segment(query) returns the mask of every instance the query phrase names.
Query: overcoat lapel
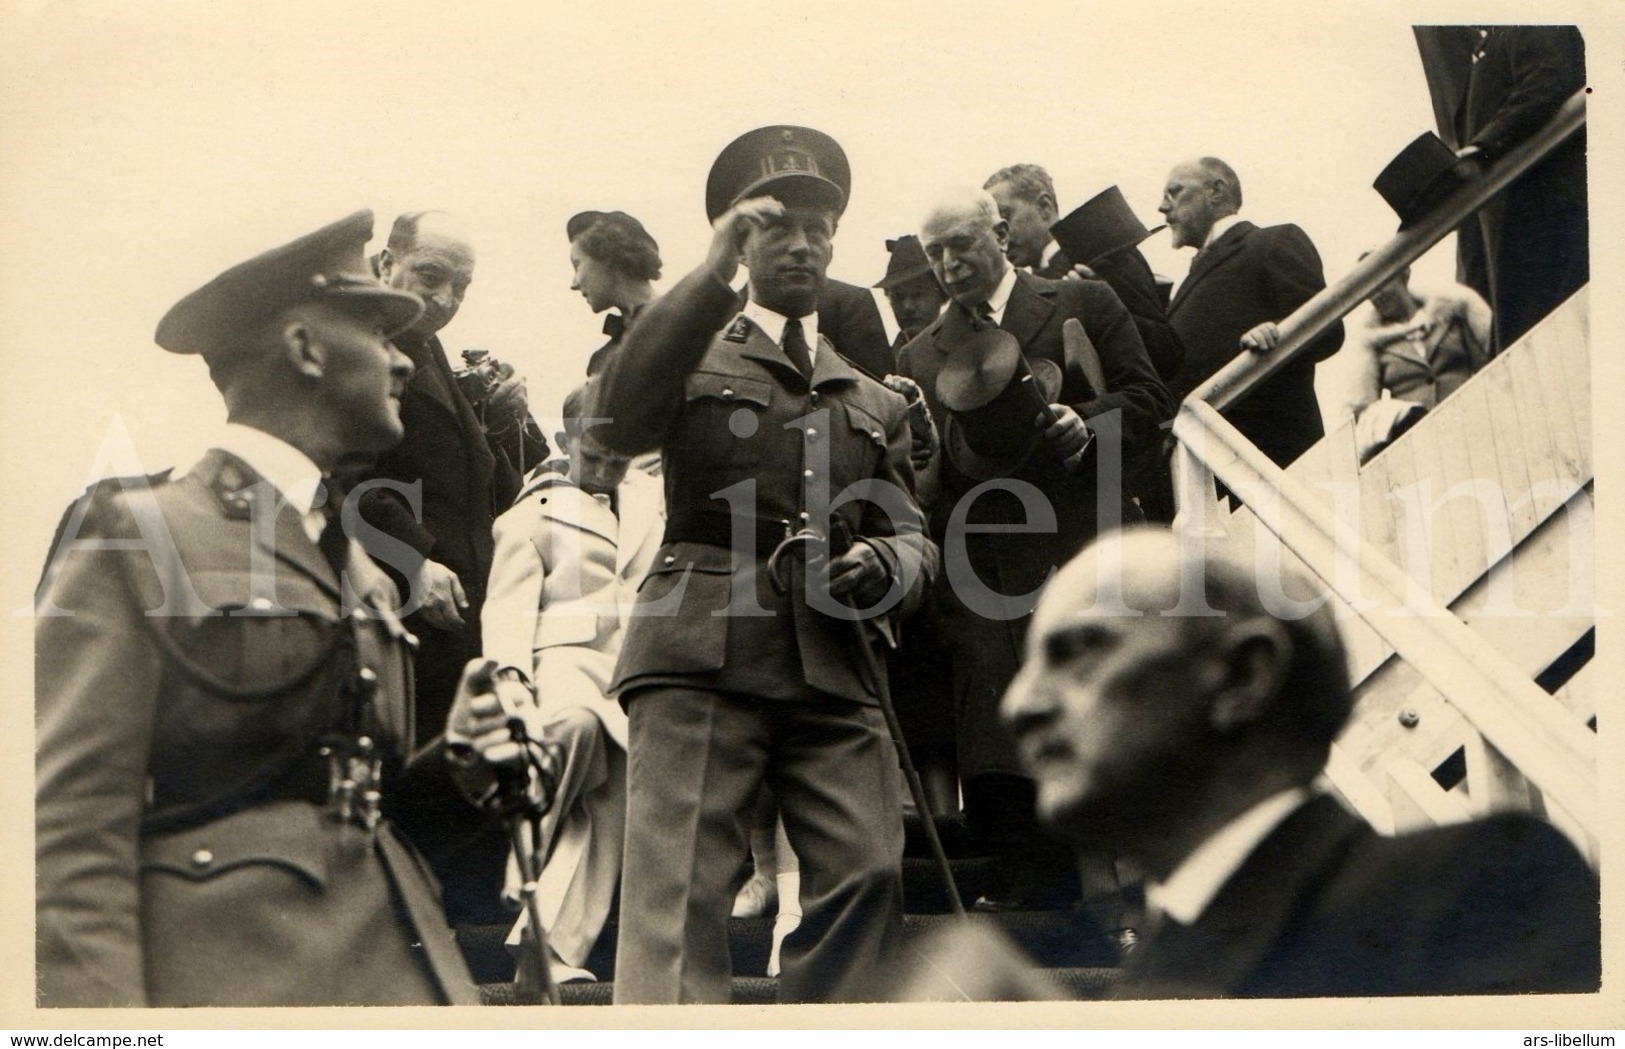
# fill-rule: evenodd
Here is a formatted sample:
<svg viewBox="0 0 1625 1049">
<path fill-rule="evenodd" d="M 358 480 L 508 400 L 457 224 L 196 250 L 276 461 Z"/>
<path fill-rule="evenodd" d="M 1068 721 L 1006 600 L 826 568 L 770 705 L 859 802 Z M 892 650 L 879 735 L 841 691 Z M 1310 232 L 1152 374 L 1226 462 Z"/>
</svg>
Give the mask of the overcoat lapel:
<svg viewBox="0 0 1625 1049">
<path fill-rule="evenodd" d="M 1198 252 L 1185 279 L 1180 283 L 1168 311 L 1170 315 L 1179 308 L 1191 289 L 1216 268 L 1239 251 L 1245 240 L 1257 227 L 1249 221 L 1243 220 L 1238 222 L 1228 230 L 1213 244 Z"/>
<path fill-rule="evenodd" d="M 1025 273 L 1019 273 L 1003 315 L 1000 327 L 1015 337 L 1025 351 L 1048 322 L 1055 309 L 1053 289 L 1045 286 L 1036 279 Z"/>
</svg>

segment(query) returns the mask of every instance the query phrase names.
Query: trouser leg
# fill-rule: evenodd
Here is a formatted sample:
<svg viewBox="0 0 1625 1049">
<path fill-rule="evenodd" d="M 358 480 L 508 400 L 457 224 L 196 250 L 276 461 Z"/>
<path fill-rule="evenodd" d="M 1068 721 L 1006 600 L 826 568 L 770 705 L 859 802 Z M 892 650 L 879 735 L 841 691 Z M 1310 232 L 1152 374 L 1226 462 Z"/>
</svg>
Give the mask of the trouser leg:
<svg viewBox="0 0 1625 1049">
<path fill-rule="evenodd" d="M 629 704 L 628 805 L 614 999 L 617 1004 L 726 1003 L 730 1000 L 731 961 L 727 937 L 728 916 L 748 841 L 747 817 L 760 785 L 767 756 L 768 731 L 761 703 L 730 695 L 683 688 L 653 688 L 638 692 Z"/>
<path fill-rule="evenodd" d="M 902 859 L 901 779 L 895 751 L 880 710 L 832 699 L 823 703 L 781 708 L 777 742 L 769 767 L 769 777 L 779 798 L 787 838 L 800 862 L 803 921 L 783 943 L 780 999 L 787 1002 L 872 1001 L 884 996 L 894 968 L 902 931 Z"/>
</svg>

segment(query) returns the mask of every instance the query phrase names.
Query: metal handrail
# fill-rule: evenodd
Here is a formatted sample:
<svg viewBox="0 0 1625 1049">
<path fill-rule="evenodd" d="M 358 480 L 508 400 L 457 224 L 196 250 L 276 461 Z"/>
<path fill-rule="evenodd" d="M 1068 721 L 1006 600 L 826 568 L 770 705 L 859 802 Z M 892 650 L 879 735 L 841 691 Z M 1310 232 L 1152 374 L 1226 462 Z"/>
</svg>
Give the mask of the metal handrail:
<svg viewBox="0 0 1625 1049">
<path fill-rule="evenodd" d="M 1585 90 L 1580 90 L 1565 101 L 1551 121 L 1496 162 L 1480 177 L 1464 184 L 1423 219 L 1371 253 L 1338 282 L 1322 290 L 1279 323 L 1281 337 L 1276 347 L 1266 353 L 1243 352 L 1193 390 L 1186 400 L 1202 400 L 1222 410 L 1267 380 L 1325 330 L 1359 305 L 1394 274 L 1429 250 L 1493 197 L 1540 160 L 1585 123 Z"/>
</svg>

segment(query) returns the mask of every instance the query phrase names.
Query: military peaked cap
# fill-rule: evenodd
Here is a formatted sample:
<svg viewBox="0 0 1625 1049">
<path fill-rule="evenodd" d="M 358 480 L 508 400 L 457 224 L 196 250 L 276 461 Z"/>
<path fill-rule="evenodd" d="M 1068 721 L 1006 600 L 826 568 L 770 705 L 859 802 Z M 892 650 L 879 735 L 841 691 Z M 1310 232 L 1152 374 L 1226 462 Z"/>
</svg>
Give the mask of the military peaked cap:
<svg viewBox="0 0 1625 1049">
<path fill-rule="evenodd" d="M 409 327 L 423 312 L 423 303 L 417 296 L 385 287 L 370 271 L 363 257 L 363 248 L 373 234 L 373 213 L 364 209 L 312 233 L 228 269 L 172 306 L 158 324 L 155 339 L 162 348 L 177 353 L 212 355 L 239 349 L 248 335 L 286 309 L 306 302 L 327 302 L 357 313 L 375 316 L 389 337 Z"/>
<path fill-rule="evenodd" d="M 787 194 L 820 206 L 830 207 L 838 214 L 845 210 L 850 188 L 850 168 L 845 153 L 835 139 L 815 129 L 797 126 L 775 125 L 750 131 L 731 142 L 719 155 L 711 168 L 706 187 L 707 218 L 713 222 L 737 202 L 751 197 L 771 195 L 782 199 Z"/>
</svg>

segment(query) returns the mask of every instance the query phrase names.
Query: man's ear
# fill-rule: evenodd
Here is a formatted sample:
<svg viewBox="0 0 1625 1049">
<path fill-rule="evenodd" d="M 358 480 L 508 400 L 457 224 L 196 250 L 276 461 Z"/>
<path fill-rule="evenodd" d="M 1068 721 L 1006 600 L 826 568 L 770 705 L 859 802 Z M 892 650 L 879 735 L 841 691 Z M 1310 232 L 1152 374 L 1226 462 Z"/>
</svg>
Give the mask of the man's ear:
<svg viewBox="0 0 1625 1049">
<path fill-rule="evenodd" d="M 1058 205 L 1053 196 L 1047 193 L 1040 193 L 1036 203 L 1041 214 L 1046 216 L 1051 225 L 1058 216 Z"/>
<path fill-rule="evenodd" d="M 323 377 L 325 368 L 325 349 L 316 336 L 314 329 L 308 321 L 300 319 L 290 319 L 283 325 L 281 335 L 283 350 L 289 363 L 301 378 L 311 381 L 318 381 Z"/>
<path fill-rule="evenodd" d="M 1257 617 L 1241 621 L 1227 628 L 1217 641 L 1214 656 L 1223 668 L 1223 679 L 1215 690 L 1209 713 L 1210 724 L 1217 732 L 1224 733 L 1247 727 L 1264 717 L 1284 685 L 1293 657 L 1292 641 L 1280 624 L 1269 618 Z"/>
<path fill-rule="evenodd" d="M 1002 251 L 1008 247 L 1008 241 L 1009 223 L 1005 220 L 1001 218 L 993 224 L 992 230 L 994 234 L 999 248 Z"/>
<path fill-rule="evenodd" d="M 395 261 L 389 248 L 385 247 L 378 253 L 378 274 L 380 281 L 387 284 L 395 266 Z"/>
</svg>

